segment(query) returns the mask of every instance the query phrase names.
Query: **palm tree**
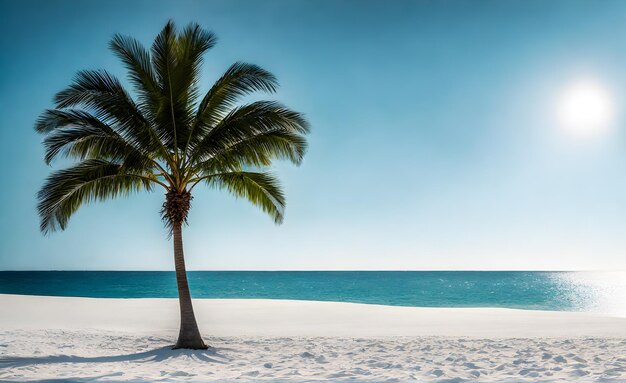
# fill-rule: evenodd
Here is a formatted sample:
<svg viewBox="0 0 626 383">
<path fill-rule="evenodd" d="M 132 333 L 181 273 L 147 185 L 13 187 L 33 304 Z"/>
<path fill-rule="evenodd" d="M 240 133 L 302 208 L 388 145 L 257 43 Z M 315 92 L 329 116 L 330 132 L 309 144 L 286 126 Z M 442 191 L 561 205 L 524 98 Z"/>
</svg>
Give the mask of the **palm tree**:
<svg viewBox="0 0 626 383">
<path fill-rule="evenodd" d="M 162 187 L 166 195 L 161 214 L 174 243 L 174 257 L 180 308 L 180 332 L 175 348 L 206 349 L 197 326 L 187 280 L 183 250 L 182 227 L 187 221 L 194 187 L 203 182 L 210 188 L 225 189 L 236 196 L 246 198 L 271 216 L 277 224 L 282 223 L 285 204 L 285 198 L 278 181 L 272 174 L 263 170 L 275 159 L 285 159 L 300 165 L 306 148 L 305 135 L 310 128 L 302 115 L 273 101 L 257 101 L 239 105 L 242 97 L 257 91 L 272 93 L 277 89 L 277 80 L 272 74 L 255 65 L 244 63 L 233 63 L 202 98 L 198 86 L 203 54 L 216 44 L 215 35 L 196 24 L 190 24 L 178 33 L 171 20 L 156 37 L 149 51 L 132 37 L 115 35 L 110 44 L 112 51 L 121 59 L 128 71 L 128 79 L 136 92 L 132 97 L 120 81 L 105 70 L 87 70 L 78 72 L 72 84 L 55 95 L 55 108 L 46 110 L 36 122 L 36 130 L 44 135 L 45 160 L 49 165 L 55 158 L 68 158 L 78 161 L 73 166 L 51 173 L 38 194 L 38 210 L 43 234 L 65 229 L 71 216 L 83 204 Z"/>
</svg>

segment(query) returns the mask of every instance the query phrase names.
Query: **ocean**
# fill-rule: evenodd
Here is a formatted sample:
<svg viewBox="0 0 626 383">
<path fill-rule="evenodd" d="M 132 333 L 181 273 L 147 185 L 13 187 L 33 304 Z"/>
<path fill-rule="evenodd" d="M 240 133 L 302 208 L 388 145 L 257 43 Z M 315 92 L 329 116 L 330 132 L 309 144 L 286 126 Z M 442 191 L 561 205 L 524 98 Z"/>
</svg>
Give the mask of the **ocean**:
<svg viewBox="0 0 626 383">
<path fill-rule="evenodd" d="M 433 307 L 492 307 L 539 310 L 589 311 L 626 317 L 626 273 L 616 272 L 456 271 L 192 271 L 188 273 L 193 298 L 251 298 L 332 301 L 404 306 Z M 13 294 L 107 298 L 176 298 L 177 294 L 174 272 L 161 271 L 0 271 L 0 293 Z"/>
</svg>

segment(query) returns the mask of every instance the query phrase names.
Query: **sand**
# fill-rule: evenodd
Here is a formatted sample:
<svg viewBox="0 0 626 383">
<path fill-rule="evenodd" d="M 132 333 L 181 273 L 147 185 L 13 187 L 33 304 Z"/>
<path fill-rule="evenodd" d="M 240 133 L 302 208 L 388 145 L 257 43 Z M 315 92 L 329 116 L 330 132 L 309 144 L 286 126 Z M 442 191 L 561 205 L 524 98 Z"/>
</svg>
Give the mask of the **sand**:
<svg viewBox="0 0 626 383">
<path fill-rule="evenodd" d="M 204 351 L 171 350 L 178 324 L 176 299 L 97 299 L 0 295 L 0 380 L 5 381 L 275 381 L 305 382 L 330 380 L 334 381 L 491 382 L 579 381 L 626 382 L 626 318 L 616 318 L 580 313 L 495 309 L 454 309 L 398 307 L 328 302 L 261 300 L 195 300 L 195 306 L 199 324 L 211 349 Z"/>
</svg>

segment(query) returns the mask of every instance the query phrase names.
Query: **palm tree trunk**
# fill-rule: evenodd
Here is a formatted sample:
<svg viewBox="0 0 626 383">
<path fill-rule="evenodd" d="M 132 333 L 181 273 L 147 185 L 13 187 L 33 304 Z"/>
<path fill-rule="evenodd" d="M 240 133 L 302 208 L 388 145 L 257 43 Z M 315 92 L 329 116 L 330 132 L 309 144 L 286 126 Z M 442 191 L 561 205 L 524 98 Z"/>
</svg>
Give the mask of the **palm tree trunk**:
<svg viewBox="0 0 626 383">
<path fill-rule="evenodd" d="M 178 339 L 174 348 L 177 349 L 183 348 L 188 349 L 206 349 L 207 347 L 203 341 L 199 331 L 195 317 L 190 293 L 187 278 L 184 257 L 182 237 L 182 223 L 173 223 L 172 233 L 173 235 L 175 264 L 180 310 L 180 330 Z"/>
</svg>

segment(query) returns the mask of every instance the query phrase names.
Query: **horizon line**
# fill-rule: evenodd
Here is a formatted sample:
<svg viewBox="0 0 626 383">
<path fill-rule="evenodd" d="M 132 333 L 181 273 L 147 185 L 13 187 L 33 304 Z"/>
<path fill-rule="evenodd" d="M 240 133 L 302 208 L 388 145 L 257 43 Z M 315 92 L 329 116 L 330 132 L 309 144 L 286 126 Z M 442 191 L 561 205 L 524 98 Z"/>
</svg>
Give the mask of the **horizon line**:
<svg viewBox="0 0 626 383">
<path fill-rule="evenodd" d="M 625 270 L 581 269 L 195 269 L 191 270 L 187 270 L 187 272 L 626 272 Z M 0 270 L 0 272 L 175 272 L 175 269 L 84 269 L 13 269 L 9 270 Z"/>
</svg>

